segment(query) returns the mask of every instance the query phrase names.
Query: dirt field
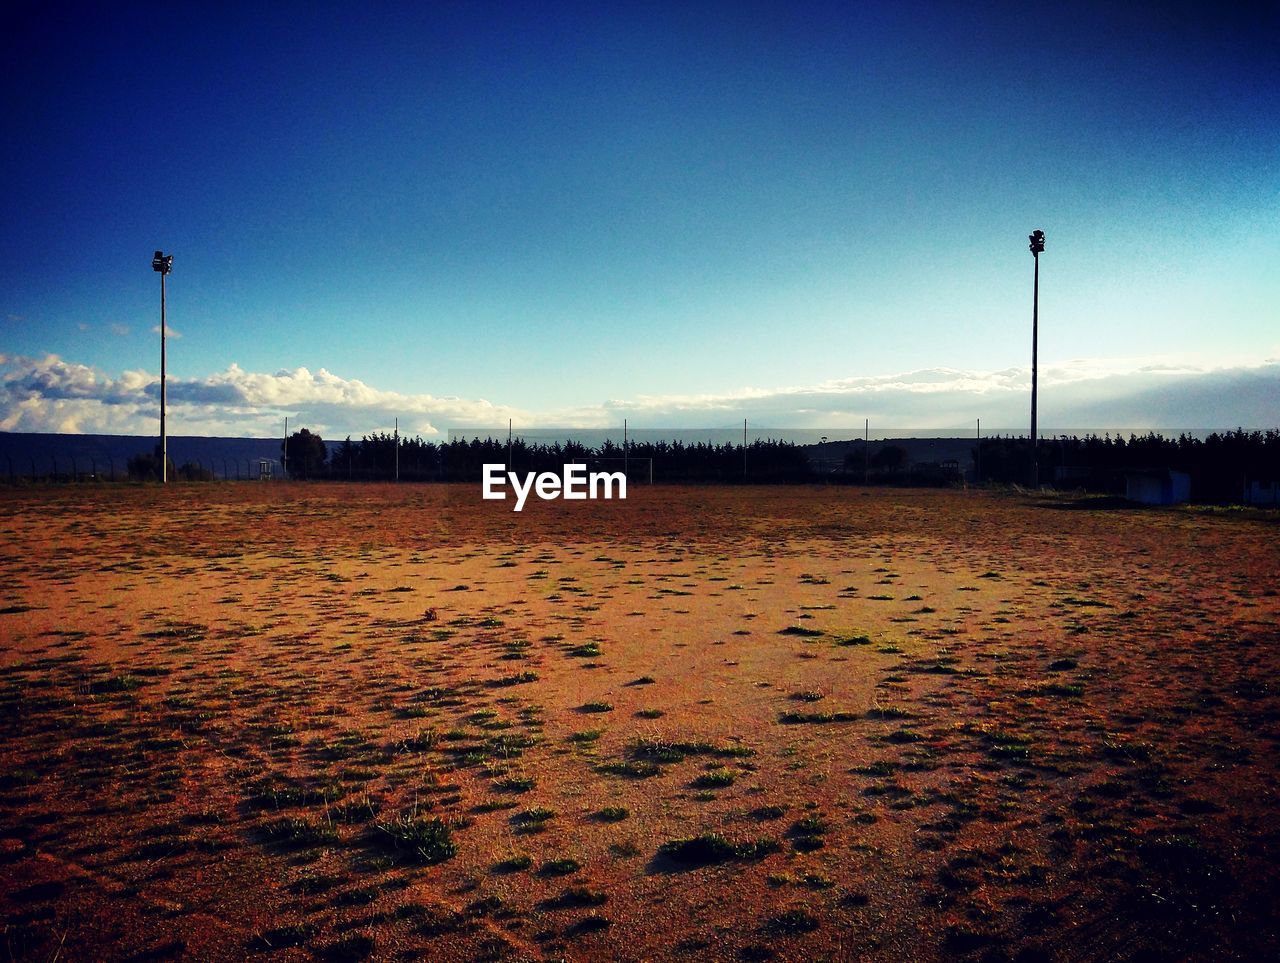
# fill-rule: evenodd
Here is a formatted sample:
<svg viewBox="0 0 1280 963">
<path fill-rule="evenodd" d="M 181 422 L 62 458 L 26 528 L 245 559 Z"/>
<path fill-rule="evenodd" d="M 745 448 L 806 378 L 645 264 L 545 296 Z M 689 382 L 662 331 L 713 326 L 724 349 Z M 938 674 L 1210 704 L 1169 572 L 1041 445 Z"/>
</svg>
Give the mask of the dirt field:
<svg viewBox="0 0 1280 963">
<path fill-rule="evenodd" d="M 1274 520 L 1165 510 L 1108 510 L 988 493 L 800 488 L 635 488 L 625 503 L 482 503 L 476 487 L 239 485 L 0 491 L 0 682 L 0 959 L 497 959 L 1256 960 L 1275 957 L 1279 949 L 1280 531 Z"/>
</svg>

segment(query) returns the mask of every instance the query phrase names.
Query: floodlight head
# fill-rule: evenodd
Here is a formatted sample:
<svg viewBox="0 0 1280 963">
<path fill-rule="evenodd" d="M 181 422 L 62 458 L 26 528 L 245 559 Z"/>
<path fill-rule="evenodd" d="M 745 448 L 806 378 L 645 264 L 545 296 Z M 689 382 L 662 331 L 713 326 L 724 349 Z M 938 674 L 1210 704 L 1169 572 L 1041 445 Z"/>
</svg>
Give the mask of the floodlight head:
<svg viewBox="0 0 1280 963">
<path fill-rule="evenodd" d="M 1043 230 L 1035 230 L 1029 236 L 1030 243 L 1029 248 L 1033 255 L 1037 255 L 1045 250 L 1045 236 Z"/>
<path fill-rule="evenodd" d="M 173 257 L 172 255 L 164 255 L 162 251 L 157 250 L 154 254 L 152 264 L 153 270 L 163 275 L 171 272 Z"/>
</svg>

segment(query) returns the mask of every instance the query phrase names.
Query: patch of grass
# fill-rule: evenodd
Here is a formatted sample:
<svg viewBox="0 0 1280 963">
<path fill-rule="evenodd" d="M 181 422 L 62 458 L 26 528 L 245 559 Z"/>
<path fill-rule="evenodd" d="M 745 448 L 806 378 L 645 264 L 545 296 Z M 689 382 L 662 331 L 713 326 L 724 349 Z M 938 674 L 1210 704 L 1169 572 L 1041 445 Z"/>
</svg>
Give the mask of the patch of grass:
<svg viewBox="0 0 1280 963">
<path fill-rule="evenodd" d="M 531 671 L 527 671 L 501 677 L 497 679 L 491 680 L 487 683 L 490 687 L 506 687 L 538 681 L 539 677 L 537 674 Z"/>
<path fill-rule="evenodd" d="M 299 848 L 332 843 L 338 841 L 338 834 L 332 825 L 300 817 L 285 817 L 263 827 L 264 834 L 272 841 L 285 846 Z"/>
<path fill-rule="evenodd" d="M 814 812 L 808 814 L 795 822 L 789 831 L 792 838 L 793 847 L 799 852 L 809 852 L 824 848 L 825 844 L 824 836 L 830 827 L 820 814 Z"/>
<path fill-rule="evenodd" d="M 694 788 L 705 789 L 723 788 L 732 785 L 736 780 L 736 774 L 727 768 L 716 768 L 700 775 L 693 780 L 691 784 Z"/>
<path fill-rule="evenodd" d="M 566 936 L 572 937 L 593 932 L 598 932 L 609 927 L 612 922 L 606 917 L 594 912 L 583 917 L 568 927 L 565 931 Z"/>
<path fill-rule="evenodd" d="M 1032 690 L 1033 694 L 1068 698 L 1081 697 L 1084 692 L 1084 686 L 1080 684 L 1044 683 Z"/>
<path fill-rule="evenodd" d="M 913 718 L 916 714 L 908 710 L 898 706 L 878 706 L 870 709 L 866 712 L 866 717 L 870 719 L 898 719 Z"/>
<path fill-rule="evenodd" d="M 624 807 L 612 806 L 600 808 L 594 815 L 597 820 L 604 822 L 619 822 L 628 818 L 631 814 L 630 810 Z"/>
<path fill-rule="evenodd" d="M 837 711 L 835 712 L 784 712 L 779 714 L 778 723 L 790 725 L 797 724 L 844 723 L 857 721 L 860 717 L 858 713 L 846 711 Z"/>
<path fill-rule="evenodd" d="M 650 676 L 645 675 L 624 684 L 628 686 L 637 686 L 655 684 L 657 680 Z"/>
<path fill-rule="evenodd" d="M 833 640 L 835 645 L 843 647 L 860 646 L 870 645 L 872 641 L 871 636 L 864 634 L 858 634 L 856 635 L 844 636 L 838 637 Z"/>
<path fill-rule="evenodd" d="M 826 697 L 824 692 L 814 689 L 797 691 L 790 694 L 789 698 L 796 701 L 811 702 L 819 701 Z"/>
<path fill-rule="evenodd" d="M 809 813 L 794 823 L 791 828 L 792 832 L 799 835 L 820 835 L 826 833 L 830 827 L 824 818 L 819 813 Z"/>
<path fill-rule="evenodd" d="M 332 905 L 341 907 L 364 906 L 374 902 L 378 898 L 379 890 L 375 887 L 360 887 L 344 891 L 335 895 L 332 900 Z"/>
<path fill-rule="evenodd" d="M 115 694 L 132 692 L 146 684 L 134 674 L 122 674 L 94 681 L 89 684 L 89 691 L 95 694 Z"/>
<path fill-rule="evenodd" d="M 752 756 L 756 753 L 751 747 L 732 745 L 717 745 L 703 741 L 675 740 L 656 737 L 635 739 L 628 747 L 628 753 L 631 758 L 661 763 L 678 763 L 690 756 L 708 755 L 720 758 L 743 758 Z"/>
<path fill-rule="evenodd" d="M 492 865 L 491 872 L 498 874 L 508 874 L 527 870 L 532 866 L 533 860 L 529 856 L 521 854 L 511 856 Z"/>
<path fill-rule="evenodd" d="M 780 630 L 778 634 L 802 637 L 819 637 L 825 634 L 824 630 L 810 628 L 796 625 L 792 625 Z"/>
<path fill-rule="evenodd" d="M 534 788 L 536 784 L 536 780 L 531 777 L 523 776 L 514 776 L 504 778 L 494 782 L 494 787 L 502 792 L 521 793 L 526 792 Z"/>
<path fill-rule="evenodd" d="M 441 818 L 423 816 L 416 813 L 408 813 L 391 820 L 374 824 L 375 838 L 385 847 L 415 862 L 430 865 L 446 861 L 456 855 L 457 847 L 452 837 L 452 826 Z"/>
<path fill-rule="evenodd" d="M 889 760 L 877 760 L 865 766 L 856 767 L 850 771 L 856 774 L 881 777 L 893 775 L 898 770 L 898 764 Z"/>
<path fill-rule="evenodd" d="M 985 738 L 988 753 L 997 758 L 1019 761 L 1030 760 L 1032 747 L 1030 737 L 1024 734 L 997 730 L 985 733 Z"/>
<path fill-rule="evenodd" d="M 515 814 L 511 818 L 512 824 L 519 826 L 542 825 L 556 816 L 556 811 L 546 807 L 532 807 Z"/>
<path fill-rule="evenodd" d="M 898 744 L 902 744 L 918 742 L 922 741 L 924 737 L 916 731 L 904 728 L 901 728 L 889 734 L 885 737 L 887 741 Z"/>
<path fill-rule="evenodd" d="M 635 715 L 640 718 L 649 719 L 655 719 L 663 717 L 665 714 L 662 710 L 654 708 L 647 708 L 636 711 Z"/>
<path fill-rule="evenodd" d="M 412 736 L 406 737 L 395 745 L 396 751 L 405 752 L 425 752 L 436 748 L 440 740 L 440 733 L 434 729 L 422 729 Z"/>
<path fill-rule="evenodd" d="M 781 844 L 775 839 L 766 839 L 743 841 L 732 841 L 717 833 L 705 833 L 698 836 L 674 839 L 664 843 L 659 847 L 658 854 L 681 866 L 694 867 L 712 865 L 732 861 L 761 859 L 781 850 Z"/>
<path fill-rule="evenodd" d="M 556 897 L 547 901 L 547 906 L 555 908 L 573 908 L 596 907 L 604 904 L 609 899 L 606 893 L 592 890 L 584 886 L 575 886 L 567 889 Z"/>
<path fill-rule="evenodd" d="M 605 774 L 634 779 L 643 779 L 655 777 L 661 775 L 663 771 L 659 765 L 653 762 L 645 760 L 626 760 L 626 761 L 602 764 L 596 771 Z"/>
<path fill-rule="evenodd" d="M 579 744 L 587 744 L 595 742 L 602 735 L 604 730 L 600 729 L 590 729 L 573 733 L 568 737 L 571 742 Z"/>
<path fill-rule="evenodd" d="M 591 701 L 583 704 L 577 708 L 577 711 L 583 713 L 604 713 L 613 711 L 614 707 L 613 704 L 606 701 Z"/>
<path fill-rule="evenodd" d="M 581 864 L 574 858 L 561 858 L 544 862 L 538 871 L 539 875 L 547 877 L 570 875 L 577 872 L 581 868 Z"/>
</svg>

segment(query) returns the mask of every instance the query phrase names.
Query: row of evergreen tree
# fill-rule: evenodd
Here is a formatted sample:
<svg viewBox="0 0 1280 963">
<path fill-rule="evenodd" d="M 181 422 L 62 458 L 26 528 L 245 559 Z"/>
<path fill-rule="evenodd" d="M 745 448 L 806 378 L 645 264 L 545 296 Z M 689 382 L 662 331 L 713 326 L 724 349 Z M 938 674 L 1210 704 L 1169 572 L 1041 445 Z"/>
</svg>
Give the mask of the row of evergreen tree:
<svg viewBox="0 0 1280 963">
<path fill-rule="evenodd" d="M 745 456 L 741 445 L 678 441 L 628 442 L 626 449 L 610 439 L 595 447 L 574 442 L 532 443 L 524 439 L 460 438 L 439 444 L 416 437 L 399 439 L 397 460 L 397 439 L 385 433 L 367 435 L 357 441 L 350 438 L 331 446 L 305 428 L 291 436 L 283 445 L 288 475 L 300 479 L 365 480 L 417 480 L 479 482 L 485 464 L 501 464 L 518 473 L 550 471 L 559 473 L 565 464 L 576 461 L 586 463 L 593 470 L 622 471 L 625 465 L 632 480 L 647 480 L 650 475 L 663 481 L 698 482 L 741 482 L 745 475 L 752 483 L 808 481 L 812 478 L 807 455 L 802 446 L 787 441 L 757 440 L 747 446 Z"/>
<path fill-rule="evenodd" d="M 749 483 L 825 481 L 851 484 L 942 485 L 960 483 L 960 473 L 945 466 L 911 464 L 903 446 L 855 443 L 839 471 L 816 471 L 804 446 L 781 440 L 755 441 L 744 450 L 741 444 L 670 441 L 628 442 L 626 449 L 611 440 L 594 447 L 572 442 L 541 444 L 522 439 L 460 438 L 441 443 L 377 433 L 331 445 L 304 428 L 282 443 L 288 474 L 296 479 L 377 481 L 381 480 L 479 482 L 484 464 L 498 463 L 518 472 L 560 471 L 567 462 L 585 462 L 593 470 L 621 471 L 627 460 L 631 481 Z M 1238 429 L 1201 438 L 1183 434 L 1173 439 L 1159 434 L 1062 436 L 1040 441 L 1038 454 L 1040 483 L 1101 492 L 1123 493 L 1125 472 L 1174 469 L 1190 474 L 1195 502 L 1237 502 L 1247 481 L 1280 482 L 1280 430 L 1250 431 Z M 1028 438 L 996 437 L 981 439 L 972 451 L 974 477 L 979 483 L 1024 484 L 1032 477 L 1032 449 Z M 141 479 L 159 477 L 159 455 L 148 454 L 129 459 L 129 476 Z M 172 466 L 170 476 L 182 480 L 208 480 L 213 474 L 199 465 Z"/>
<path fill-rule="evenodd" d="M 1041 482 L 1123 494 L 1125 472 L 1174 469 L 1190 475 L 1193 501 L 1217 503 L 1239 501 L 1246 481 L 1280 482 L 1280 430 L 1250 431 L 1239 429 L 1200 438 L 1184 434 L 1172 439 L 1153 432 L 1145 435 L 1064 437 L 1040 440 L 1038 456 Z M 1028 438 L 983 438 L 973 454 L 980 482 L 1023 483 L 1030 477 L 1033 456 Z"/>
</svg>

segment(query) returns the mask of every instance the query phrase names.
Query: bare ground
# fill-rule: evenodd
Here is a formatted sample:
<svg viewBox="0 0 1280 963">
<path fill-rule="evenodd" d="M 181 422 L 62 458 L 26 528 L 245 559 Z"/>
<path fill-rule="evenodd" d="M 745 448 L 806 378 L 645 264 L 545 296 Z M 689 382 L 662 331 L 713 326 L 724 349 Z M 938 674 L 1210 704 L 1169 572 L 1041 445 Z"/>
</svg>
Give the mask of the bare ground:
<svg viewBox="0 0 1280 963">
<path fill-rule="evenodd" d="M 0 955 L 18 959 L 904 959 L 1059 960 L 1276 958 L 1277 940 L 1280 548 L 1274 519 L 1178 511 L 1107 510 L 986 493 L 800 488 L 637 488 L 626 503 L 531 503 L 519 516 L 468 487 L 241 485 L 0 492 L 0 735 Z"/>
</svg>

